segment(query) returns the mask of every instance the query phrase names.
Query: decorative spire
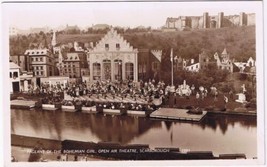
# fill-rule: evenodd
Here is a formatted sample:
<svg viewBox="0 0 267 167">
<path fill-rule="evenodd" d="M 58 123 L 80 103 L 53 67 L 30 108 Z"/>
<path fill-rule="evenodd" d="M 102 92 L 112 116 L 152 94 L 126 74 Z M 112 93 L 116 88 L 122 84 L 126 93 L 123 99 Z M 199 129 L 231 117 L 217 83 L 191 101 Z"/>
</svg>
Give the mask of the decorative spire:
<svg viewBox="0 0 267 167">
<path fill-rule="evenodd" d="M 53 35 L 51 43 L 53 47 L 56 45 L 56 33 L 57 32 L 53 31 Z"/>
<path fill-rule="evenodd" d="M 225 47 L 223 51 L 222 54 L 223 55 L 227 55 L 227 52 Z"/>
</svg>

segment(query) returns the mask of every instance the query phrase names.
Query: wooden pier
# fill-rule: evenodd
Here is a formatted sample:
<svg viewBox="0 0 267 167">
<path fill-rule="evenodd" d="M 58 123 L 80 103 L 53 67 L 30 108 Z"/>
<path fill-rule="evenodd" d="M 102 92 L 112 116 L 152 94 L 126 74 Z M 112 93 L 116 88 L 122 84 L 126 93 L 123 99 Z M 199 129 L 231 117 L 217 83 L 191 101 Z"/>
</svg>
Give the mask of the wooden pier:
<svg viewBox="0 0 267 167">
<path fill-rule="evenodd" d="M 35 107 L 36 101 L 26 100 L 19 100 L 15 99 L 17 100 L 11 100 L 10 102 L 11 108 L 18 109 L 30 109 Z"/>
<path fill-rule="evenodd" d="M 203 111 L 202 114 L 191 114 L 187 112 L 190 110 L 184 109 L 166 108 L 161 108 L 151 113 L 150 116 L 152 118 L 164 119 L 171 120 L 177 120 L 186 121 L 199 122 L 204 118 L 207 113 L 207 111 Z"/>
</svg>

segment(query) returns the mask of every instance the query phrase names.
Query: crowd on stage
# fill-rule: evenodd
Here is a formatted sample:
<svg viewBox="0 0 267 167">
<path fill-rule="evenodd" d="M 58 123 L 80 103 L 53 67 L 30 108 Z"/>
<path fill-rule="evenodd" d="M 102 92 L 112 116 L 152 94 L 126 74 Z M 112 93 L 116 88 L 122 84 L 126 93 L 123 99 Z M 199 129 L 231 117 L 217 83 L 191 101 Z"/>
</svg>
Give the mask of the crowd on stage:
<svg viewBox="0 0 267 167">
<path fill-rule="evenodd" d="M 54 84 L 42 83 L 39 88 L 38 85 L 34 91 L 34 92 L 44 96 L 42 100 L 42 104 L 49 104 L 60 103 L 63 105 L 71 106 L 72 105 L 81 105 L 87 107 L 93 106 L 99 104 L 95 101 L 88 101 L 82 97 L 89 97 L 93 96 L 97 98 L 104 98 L 110 97 L 121 100 L 121 102 L 110 102 L 102 105 L 105 108 L 120 108 L 124 107 L 128 109 L 136 109 L 141 110 L 145 108 L 155 108 L 155 106 L 168 105 L 171 98 L 171 96 L 183 96 L 189 98 L 193 96 L 197 99 L 202 99 L 207 98 L 208 94 L 216 99 L 218 95 L 218 91 L 214 86 L 208 89 L 201 86 L 197 88 L 192 84 L 191 86 L 184 84 L 175 86 L 166 85 L 163 81 L 155 82 L 155 80 L 150 80 L 146 82 L 141 81 L 137 83 L 129 80 L 121 82 L 99 81 L 89 84 L 85 82 L 77 83 L 68 83 L 65 85 L 58 83 Z M 130 104 L 125 104 L 124 100 L 129 98 L 134 101 L 138 101 L 138 99 L 145 101 L 145 104 L 140 104 L 131 102 Z M 64 93 L 73 98 L 68 100 L 64 99 Z"/>
</svg>

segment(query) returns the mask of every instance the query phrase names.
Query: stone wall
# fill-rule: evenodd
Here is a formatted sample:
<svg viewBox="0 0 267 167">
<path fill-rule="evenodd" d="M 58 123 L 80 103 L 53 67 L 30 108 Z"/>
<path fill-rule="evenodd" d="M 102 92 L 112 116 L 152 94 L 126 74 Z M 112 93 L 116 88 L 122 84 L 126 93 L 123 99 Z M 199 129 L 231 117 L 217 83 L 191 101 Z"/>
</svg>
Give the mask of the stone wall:
<svg viewBox="0 0 267 167">
<path fill-rule="evenodd" d="M 255 25 L 256 20 L 256 16 L 253 12 L 252 14 L 247 14 L 247 24 L 248 26 L 253 25 Z"/>
<path fill-rule="evenodd" d="M 204 12 L 202 16 L 180 16 L 176 18 L 171 19 L 176 21 L 170 21 L 169 23 L 167 18 L 165 30 L 166 29 L 173 28 L 180 30 L 184 30 L 186 28 L 196 29 L 209 28 L 218 28 L 236 26 L 244 26 L 255 25 L 255 13 L 247 14 L 243 12 L 242 12 L 238 15 L 234 15 L 224 16 L 224 12 L 219 12 L 218 15 L 210 16 L 208 12 Z"/>
</svg>

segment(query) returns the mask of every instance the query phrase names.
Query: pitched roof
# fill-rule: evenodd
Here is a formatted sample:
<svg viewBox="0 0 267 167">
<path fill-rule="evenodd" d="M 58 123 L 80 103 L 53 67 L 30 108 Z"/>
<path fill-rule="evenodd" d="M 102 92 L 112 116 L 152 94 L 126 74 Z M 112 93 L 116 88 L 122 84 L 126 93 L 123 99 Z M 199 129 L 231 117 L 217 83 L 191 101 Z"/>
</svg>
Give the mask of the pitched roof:
<svg viewBox="0 0 267 167">
<path fill-rule="evenodd" d="M 64 61 L 80 61 L 79 54 L 74 52 L 72 53 L 67 53 L 66 57 Z"/>
<path fill-rule="evenodd" d="M 36 49 L 30 50 L 31 49 L 25 51 L 25 55 L 47 55 L 48 53 L 48 49 Z"/>
<path fill-rule="evenodd" d="M 226 48 L 225 47 L 222 53 L 223 55 L 227 54 Z"/>
<path fill-rule="evenodd" d="M 9 68 L 12 69 L 19 69 L 22 68 L 13 62 L 9 62 Z"/>
</svg>

